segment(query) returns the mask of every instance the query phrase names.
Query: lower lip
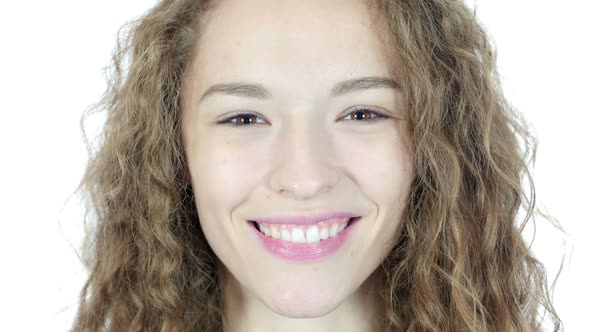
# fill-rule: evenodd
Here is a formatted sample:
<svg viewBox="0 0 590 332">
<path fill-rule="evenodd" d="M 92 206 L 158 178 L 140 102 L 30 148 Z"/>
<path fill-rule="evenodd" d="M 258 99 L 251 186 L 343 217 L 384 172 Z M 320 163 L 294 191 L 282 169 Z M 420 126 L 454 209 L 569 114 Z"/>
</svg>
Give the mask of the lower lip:
<svg viewBox="0 0 590 332">
<path fill-rule="evenodd" d="M 271 254 L 286 260 L 300 262 L 317 260 L 333 254 L 341 248 L 349 236 L 352 230 L 354 230 L 360 217 L 355 217 L 352 221 L 346 228 L 335 237 L 331 237 L 325 240 L 321 240 L 315 243 L 295 243 L 269 237 L 259 232 L 253 222 L 248 222 L 251 228 L 264 248 Z"/>
</svg>

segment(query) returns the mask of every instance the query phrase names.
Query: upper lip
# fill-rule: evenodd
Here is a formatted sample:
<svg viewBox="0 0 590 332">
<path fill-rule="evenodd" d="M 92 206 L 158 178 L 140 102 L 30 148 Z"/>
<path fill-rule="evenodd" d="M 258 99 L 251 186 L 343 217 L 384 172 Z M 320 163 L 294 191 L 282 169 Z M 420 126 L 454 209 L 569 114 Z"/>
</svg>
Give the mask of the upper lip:
<svg viewBox="0 0 590 332">
<path fill-rule="evenodd" d="M 259 218 L 252 220 L 259 223 L 278 224 L 286 224 L 309 225 L 319 223 L 319 222 L 335 218 L 352 218 L 360 216 L 352 212 L 342 211 L 326 211 L 312 214 L 300 215 L 294 215 L 278 216 Z"/>
</svg>

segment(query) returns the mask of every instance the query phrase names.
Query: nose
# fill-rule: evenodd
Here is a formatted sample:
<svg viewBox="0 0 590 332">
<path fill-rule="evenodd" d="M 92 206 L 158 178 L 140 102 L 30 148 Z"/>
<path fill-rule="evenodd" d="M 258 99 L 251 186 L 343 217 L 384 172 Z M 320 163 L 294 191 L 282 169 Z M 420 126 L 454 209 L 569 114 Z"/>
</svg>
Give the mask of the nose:
<svg viewBox="0 0 590 332">
<path fill-rule="evenodd" d="M 274 154 L 279 161 L 274 168 L 270 177 L 270 186 L 273 191 L 286 198 L 297 200 L 305 200 L 330 190 L 335 187 L 340 177 L 339 169 L 333 162 L 334 153 L 332 140 L 326 130 L 316 123 L 290 122 L 281 132 L 276 145 L 273 150 Z"/>
</svg>

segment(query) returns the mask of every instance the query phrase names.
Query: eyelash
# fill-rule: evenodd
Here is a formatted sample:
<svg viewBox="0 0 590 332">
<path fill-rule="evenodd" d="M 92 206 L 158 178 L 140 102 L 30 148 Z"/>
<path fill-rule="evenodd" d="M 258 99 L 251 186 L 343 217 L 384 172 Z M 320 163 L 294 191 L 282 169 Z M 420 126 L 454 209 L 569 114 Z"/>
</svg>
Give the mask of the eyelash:
<svg viewBox="0 0 590 332">
<path fill-rule="evenodd" d="M 384 114 L 376 111 L 371 108 L 363 106 L 358 106 L 352 111 L 346 114 L 345 117 L 347 117 L 358 112 L 364 111 L 368 111 L 377 116 L 367 119 L 369 120 L 360 120 L 355 122 L 365 123 L 362 125 L 366 125 L 389 117 Z M 249 126 L 252 124 L 238 124 L 230 121 L 238 117 L 243 116 L 247 116 L 258 117 L 256 114 L 247 112 L 242 112 L 220 121 L 216 124 L 227 125 L 233 127 L 238 127 Z"/>
</svg>

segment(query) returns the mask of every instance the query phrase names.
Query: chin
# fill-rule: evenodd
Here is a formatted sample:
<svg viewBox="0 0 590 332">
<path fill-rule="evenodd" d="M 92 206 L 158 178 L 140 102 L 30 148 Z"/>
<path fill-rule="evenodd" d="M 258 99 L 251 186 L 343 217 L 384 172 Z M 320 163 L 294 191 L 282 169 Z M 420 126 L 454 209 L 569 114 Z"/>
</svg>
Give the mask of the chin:
<svg viewBox="0 0 590 332">
<path fill-rule="evenodd" d="M 331 312 L 337 308 L 334 306 L 330 306 L 320 305 L 316 307 L 306 307 L 308 308 L 294 306 L 293 304 L 287 304 L 280 307 L 269 308 L 274 312 L 279 315 L 290 318 L 317 318 L 322 317 L 327 315 Z"/>
<path fill-rule="evenodd" d="M 270 299 L 265 304 L 268 308 L 277 314 L 285 317 L 294 318 L 315 318 L 325 316 L 337 308 L 341 303 L 332 299 L 334 298 L 326 295 L 319 297 L 310 293 L 301 294 L 295 291 L 289 291 L 282 296 L 277 296 Z"/>
</svg>

